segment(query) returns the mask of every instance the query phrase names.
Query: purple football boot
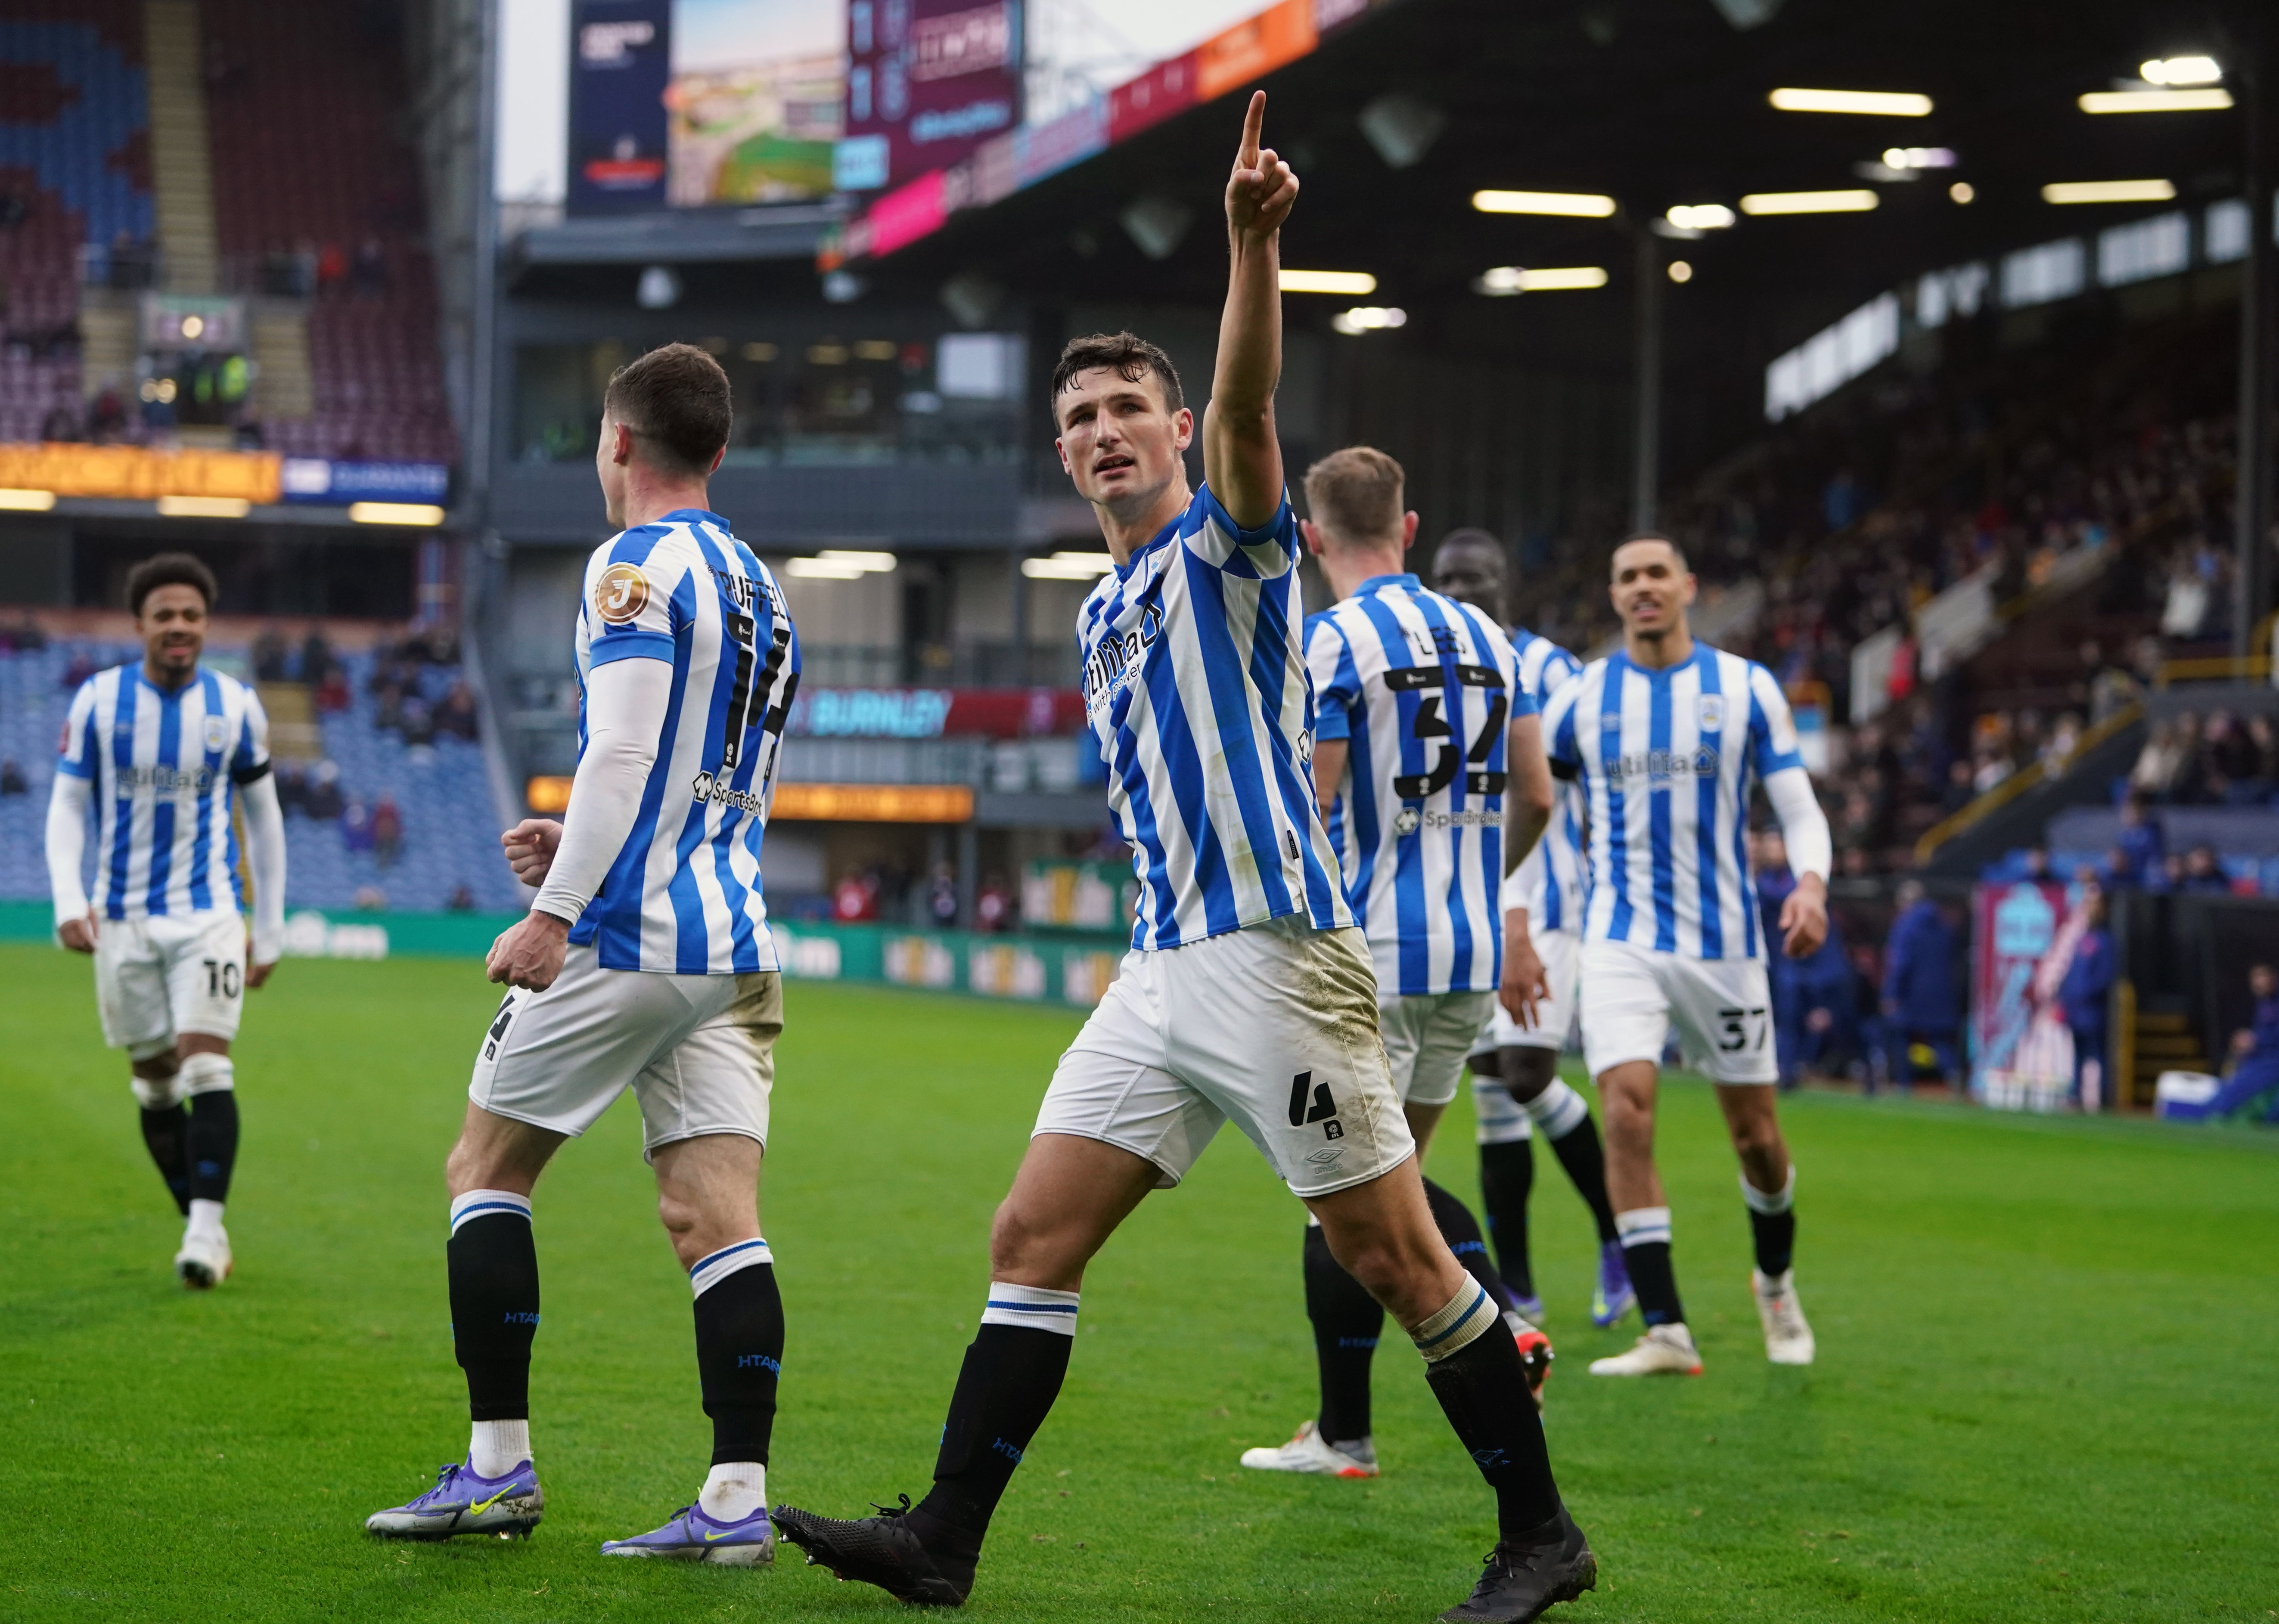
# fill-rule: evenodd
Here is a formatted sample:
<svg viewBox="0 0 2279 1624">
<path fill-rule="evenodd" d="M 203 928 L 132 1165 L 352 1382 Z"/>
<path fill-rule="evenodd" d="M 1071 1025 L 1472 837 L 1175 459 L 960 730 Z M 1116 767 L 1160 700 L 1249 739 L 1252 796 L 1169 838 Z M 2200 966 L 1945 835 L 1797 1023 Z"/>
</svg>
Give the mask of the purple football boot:
<svg viewBox="0 0 2279 1624">
<path fill-rule="evenodd" d="M 441 1466 L 435 1486 L 405 1505 L 375 1513 L 365 1521 L 368 1531 L 385 1536 L 424 1539 L 441 1539 L 465 1534 L 528 1535 L 541 1520 L 545 1501 L 533 1464 L 526 1459 L 503 1476 L 494 1479 L 479 1476 L 466 1462 Z"/>
<path fill-rule="evenodd" d="M 1591 1313 L 1593 1323 L 1601 1328 L 1611 1327 L 1636 1304 L 1636 1295 L 1629 1276 L 1621 1243 L 1617 1240 L 1602 1243 L 1597 1283 L 1593 1291 Z"/>
<path fill-rule="evenodd" d="M 771 1563 L 775 1553 L 776 1536 L 764 1506 L 739 1521 L 720 1521 L 708 1515 L 698 1505 L 681 1507 L 666 1525 L 654 1531 L 623 1540 L 605 1542 L 600 1548 L 602 1554 L 625 1557 L 676 1559 L 734 1566 L 756 1566 Z"/>
</svg>

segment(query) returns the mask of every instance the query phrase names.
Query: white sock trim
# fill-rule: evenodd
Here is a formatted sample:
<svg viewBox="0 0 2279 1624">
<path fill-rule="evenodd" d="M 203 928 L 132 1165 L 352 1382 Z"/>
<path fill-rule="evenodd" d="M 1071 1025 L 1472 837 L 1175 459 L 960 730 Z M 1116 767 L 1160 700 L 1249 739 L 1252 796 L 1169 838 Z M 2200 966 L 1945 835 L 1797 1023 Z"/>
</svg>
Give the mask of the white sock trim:
<svg viewBox="0 0 2279 1624">
<path fill-rule="evenodd" d="M 502 1214 L 518 1214 L 528 1221 L 532 1210 L 530 1198 L 517 1192 L 495 1190 L 474 1190 L 464 1192 L 452 1200 L 449 1210 L 449 1228 L 453 1235 L 464 1223 L 475 1218 Z"/>
<path fill-rule="evenodd" d="M 1554 1079 L 1544 1092 L 1525 1104 L 1526 1112 L 1549 1139 L 1562 1138 L 1579 1126 L 1589 1115 L 1589 1105 L 1582 1095 L 1562 1079 Z"/>
<path fill-rule="evenodd" d="M 504 1421 L 480 1421 L 472 1422 L 469 1452 L 469 1466 L 480 1476 L 495 1480 L 504 1476 L 523 1462 L 532 1459 L 527 1418 Z"/>
<path fill-rule="evenodd" d="M 1655 1243 L 1669 1244 L 1671 1239 L 1670 1209 L 1665 1206 L 1616 1213 L 1615 1219 L 1619 1239 L 1624 1246 Z"/>
<path fill-rule="evenodd" d="M 1040 1329 L 1070 1337 L 1075 1334 L 1080 1294 L 992 1281 L 980 1323 Z"/>
<path fill-rule="evenodd" d="M 772 1264 L 772 1252 L 765 1238 L 755 1237 L 714 1251 L 690 1267 L 688 1271 L 693 1294 L 699 1297 L 716 1284 L 746 1268 Z"/>
<path fill-rule="evenodd" d="M 1788 1211 L 1792 1208 L 1796 1181 L 1796 1167 L 1792 1161 L 1784 1184 L 1779 1191 L 1769 1193 L 1760 1191 L 1750 1184 L 1745 1172 L 1738 1176 L 1745 1202 L 1753 1212 L 1766 1215 L 1776 1215 Z"/>
<path fill-rule="evenodd" d="M 756 1462 L 732 1462 L 712 1464 L 697 1501 L 702 1511 L 715 1521 L 726 1522 L 741 1521 L 766 1505 L 765 1466 Z"/>
<path fill-rule="evenodd" d="M 1500 1082 L 1475 1077 L 1473 1084 L 1477 1142 L 1482 1145 L 1525 1142 L 1533 1137 L 1533 1120 Z"/>
<path fill-rule="evenodd" d="M 1421 1355 L 1430 1363 L 1448 1359 L 1501 1321 L 1501 1315 L 1483 1287 L 1468 1276 L 1464 1286 L 1448 1303 L 1409 1332 Z"/>
<path fill-rule="evenodd" d="M 225 1203 L 205 1199 L 192 1199 L 187 1216 L 186 1237 L 219 1238 L 224 1235 L 223 1217 Z"/>
<path fill-rule="evenodd" d="M 185 1057 L 177 1069 L 176 1083 L 184 1098 L 234 1089 L 234 1062 L 228 1055 L 201 1051 Z"/>
</svg>

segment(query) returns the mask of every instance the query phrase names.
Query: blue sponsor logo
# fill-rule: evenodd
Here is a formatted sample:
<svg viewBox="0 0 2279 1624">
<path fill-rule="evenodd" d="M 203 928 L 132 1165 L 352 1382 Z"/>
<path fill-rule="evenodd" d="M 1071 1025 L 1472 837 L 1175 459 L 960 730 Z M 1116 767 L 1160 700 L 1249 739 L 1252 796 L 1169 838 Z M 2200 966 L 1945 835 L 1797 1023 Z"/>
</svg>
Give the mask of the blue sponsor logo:
<svg viewBox="0 0 2279 1624">
<path fill-rule="evenodd" d="M 738 1356 L 737 1368 L 764 1368 L 777 1375 L 780 1375 L 781 1365 L 779 1360 L 763 1353 L 756 1353 Z"/>
<path fill-rule="evenodd" d="M 503 1315 L 503 1324 L 521 1324 L 535 1327 L 540 1323 L 541 1317 L 540 1313 L 533 1311 L 526 1312 L 509 1312 Z"/>
<path fill-rule="evenodd" d="M 1003 1455 L 1017 1465 L 1024 1459 L 1024 1451 L 1001 1437 L 993 1441 L 991 1447 L 994 1452 Z"/>
</svg>

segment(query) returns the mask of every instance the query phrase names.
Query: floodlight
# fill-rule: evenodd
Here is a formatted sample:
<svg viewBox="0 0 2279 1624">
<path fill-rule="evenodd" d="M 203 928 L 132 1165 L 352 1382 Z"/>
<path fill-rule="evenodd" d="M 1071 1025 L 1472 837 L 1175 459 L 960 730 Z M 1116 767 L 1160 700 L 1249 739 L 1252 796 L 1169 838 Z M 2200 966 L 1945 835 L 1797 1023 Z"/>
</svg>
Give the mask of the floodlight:
<svg viewBox="0 0 2279 1624">
<path fill-rule="evenodd" d="M 2147 60 L 2140 65 L 2140 76 L 2149 84 L 2163 86 L 2198 86 L 2217 83 L 2223 76 L 2222 69 L 2214 58 L 2206 55 L 2187 55 L 2169 58 Z"/>
<path fill-rule="evenodd" d="M 1472 284 L 1475 291 L 1492 296 L 1507 296 L 1525 293 L 1594 289 L 1607 285 L 1608 274 L 1602 267 L 1523 268 L 1515 266 L 1498 266 L 1484 272 Z"/>
<path fill-rule="evenodd" d="M 350 503 L 347 515 L 354 523 L 404 526 L 431 527 L 442 524 L 446 516 L 442 507 L 430 504 L 372 502 Z"/>
<path fill-rule="evenodd" d="M 1933 111 L 1932 98 L 1922 94 L 1787 88 L 1771 90 L 1769 99 L 1772 106 L 1779 111 L 1922 118 Z"/>
<path fill-rule="evenodd" d="M 1397 328 L 1405 325 L 1407 318 L 1405 310 L 1388 307 L 1354 307 L 1332 317 L 1331 325 L 1335 331 L 1348 336 L 1356 335 L 1368 332 Z"/>
<path fill-rule="evenodd" d="M 2095 115 L 2227 110 L 2235 104 L 2229 93 L 2219 86 L 2206 88 L 2125 90 L 2085 93 L 2077 99 L 2082 111 Z"/>
<path fill-rule="evenodd" d="M 1880 206 L 1878 195 L 1868 188 L 1746 195 L 1738 201 L 1741 212 L 1754 216 L 1862 211 L 1873 211 Z"/>
<path fill-rule="evenodd" d="M 1476 211 L 1490 213 L 1528 214 L 1588 218 L 1606 218 L 1614 215 L 1617 206 L 1613 197 L 1599 195 L 1505 190 L 1481 190 L 1474 193 L 1471 201 Z"/>
<path fill-rule="evenodd" d="M 1737 216 L 1732 209 L 1719 203 L 1674 206 L 1667 211 L 1665 218 L 1670 225 L 1683 230 L 1698 232 L 1727 228 L 1736 222 Z"/>
<path fill-rule="evenodd" d="M 2122 180 L 2053 183 L 2041 188 L 2043 199 L 2051 204 L 2084 204 L 2161 202 L 2172 200 L 2176 195 L 2173 183 L 2166 180 Z"/>
<path fill-rule="evenodd" d="M 1365 295 L 1377 290 L 1377 282 L 1375 275 L 1366 272 L 1283 268 L 1279 272 L 1279 289 L 1283 293 Z"/>
</svg>

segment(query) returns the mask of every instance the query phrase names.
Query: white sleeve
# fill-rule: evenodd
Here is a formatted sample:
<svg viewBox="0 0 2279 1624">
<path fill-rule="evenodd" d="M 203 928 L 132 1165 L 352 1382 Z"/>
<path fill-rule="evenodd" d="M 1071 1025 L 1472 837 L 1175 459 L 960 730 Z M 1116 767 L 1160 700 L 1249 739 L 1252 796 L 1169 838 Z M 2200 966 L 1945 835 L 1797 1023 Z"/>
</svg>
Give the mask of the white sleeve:
<svg viewBox="0 0 2279 1624">
<path fill-rule="evenodd" d="M 1768 774 L 1763 781 L 1766 793 L 1780 824 L 1792 870 L 1798 875 L 1815 874 L 1825 881 L 1832 871 L 1832 838 L 1807 770 L 1798 765 Z"/>
<path fill-rule="evenodd" d="M 573 778 L 561 840 L 532 908 L 576 923 L 601 886 L 631 833 L 659 747 L 671 695 L 673 666 L 653 658 L 624 658 L 591 668 L 586 694 L 586 745 Z"/>
<path fill-rule="evenodd" d="M 282 952 L 286 862 L 285 830 L 273 774 L 265 771 L 260 778 L 241 786 L 247 839 L 248 858 L 253 885 L 252 958 L 257 964 L 276 963 Z"/>
<path fill-rule="evenodd" d="M 45 844 L 56 923 L 58 927 L 67 920 L 84 917 L 89 905 L 81 877 L 92 787 L 90 780 L 60 770 L 54 776 L 47 818 Z"/>
</svg>

